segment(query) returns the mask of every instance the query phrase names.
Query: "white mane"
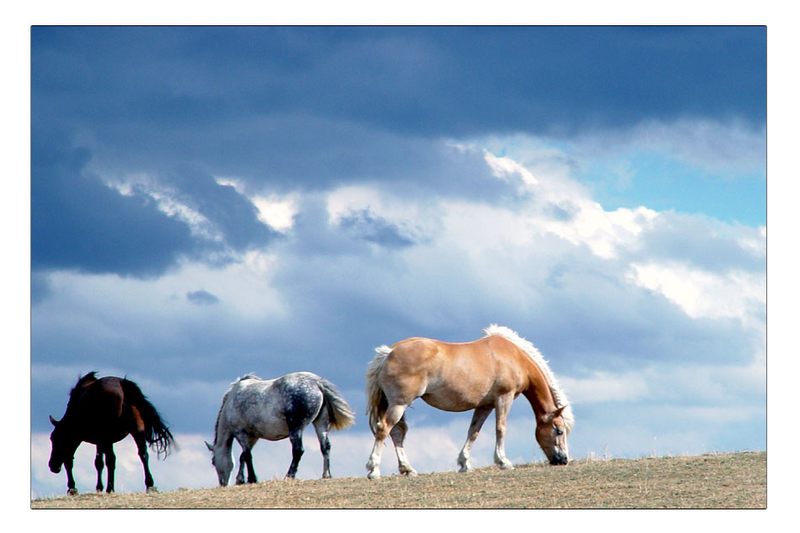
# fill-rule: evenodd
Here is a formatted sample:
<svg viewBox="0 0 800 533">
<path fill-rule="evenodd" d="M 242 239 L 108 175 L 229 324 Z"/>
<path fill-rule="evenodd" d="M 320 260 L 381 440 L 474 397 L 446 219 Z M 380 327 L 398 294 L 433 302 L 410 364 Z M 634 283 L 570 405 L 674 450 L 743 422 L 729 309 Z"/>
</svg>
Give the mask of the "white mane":
<svg viewBox="0 0 800 533">
<path fill-rule="evenodd" d="M 557 407 L 566 406 L 562 413 L 562 417 L 570 432 L 574 424 L 574 416 L 566 395 L 559 385 L 555 377 L 552 373 L 547 362 L 537 348 L 529 341 L 521 337 L 515 332 L 509 328 L 493 324 L 483 330 L 486 336 L 498 335 L 508 340 L 517 346 L 530 357 L 542 371 L 547 381 Z"/>
</svg>

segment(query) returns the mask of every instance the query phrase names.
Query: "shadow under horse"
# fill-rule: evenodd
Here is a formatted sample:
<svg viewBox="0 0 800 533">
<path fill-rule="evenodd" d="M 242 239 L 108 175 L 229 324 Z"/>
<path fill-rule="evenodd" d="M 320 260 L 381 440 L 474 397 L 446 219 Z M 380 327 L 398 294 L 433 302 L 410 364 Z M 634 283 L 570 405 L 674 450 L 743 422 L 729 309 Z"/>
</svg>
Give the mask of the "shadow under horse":
<svg viewBox="0 0 800 533">
<path fill-rule="evenodd" d="M 148 445 L 153 446 L 159 456 L 167 456 L 174 443 L 172 434 L 153 405 L 148 401 L 137 384 L 125 378 L 113 377 L 96 378 L 96 372 L 90 372 L 79 379 L 70 393 L 66 410 L 60 421 L 49 416 L 54 428 L 50 436 L 51 448 L 49 467 L 53 473 L 59 473 L 63 464 L 66 471 L 68 494 L 78 494 L 72 472 L 75 451 L 83 441 L 96 445 L 95 465 L 97 472 L 96 491 L 103 491 L 102 472 L 105 464 L 107 471 L 106 492 L 114 492 L 114 478 L 116 459 L 113 448 L 114 443 L 121 441 L 129 434 L 133 436 L 144 469 L 145 487 L 148 492 L 155 489 L 148 462 Z"/>
</svg>

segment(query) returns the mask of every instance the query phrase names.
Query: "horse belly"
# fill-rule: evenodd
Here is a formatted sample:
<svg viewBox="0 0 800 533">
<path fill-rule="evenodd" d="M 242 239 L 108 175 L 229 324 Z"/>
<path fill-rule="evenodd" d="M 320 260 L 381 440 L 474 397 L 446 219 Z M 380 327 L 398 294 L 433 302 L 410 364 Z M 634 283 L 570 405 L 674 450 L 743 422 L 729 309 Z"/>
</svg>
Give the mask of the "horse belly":
<svg viewBox="0 0 800 533">
<path fill-rule="evenodd" d="M 255 436 L 271 441 L 276 441 L 284 439 L 289 436 L 289 430 L 288 425 L 285 420 L 274 418 L 269 420 L 264 420 L 259 424 L 251 429 L 250 433 Z"/>
<path fill-rule="evenodd" d="M 254 437 L 274 441 L 287 438 L 289 434 L 289 428 L 286 420 L 278 409 L 271 407 L 266 407 L 262 409 L 250 411 L 235 421 L 233 425 L 243 428 L 245 433 Z"/>
<path fill-rule="evenodd" d="M 460 412 L 471 410 L 487 402 L 487 388 L 478 383 L 469 383 L 464 383 L 457 387 L 444 383 L 430 383 L 426 391 L 421 397 L 425 402 L 434 407 L 445 411 Z"/>
</svg>

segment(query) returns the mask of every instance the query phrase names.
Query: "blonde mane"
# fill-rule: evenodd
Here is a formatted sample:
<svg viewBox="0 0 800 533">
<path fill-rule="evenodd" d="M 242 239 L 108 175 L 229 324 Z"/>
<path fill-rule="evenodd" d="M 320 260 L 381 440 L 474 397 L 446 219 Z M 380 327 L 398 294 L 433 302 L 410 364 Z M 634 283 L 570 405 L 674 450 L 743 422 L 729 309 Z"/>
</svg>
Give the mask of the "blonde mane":
<svg viewBox="0 0 800 533">
<path fill-rule="evenodd" d="M 574 425 L 574 416 L 565 393 L 558 383 L 555 377 L 551 371 L 547 362 L 537 348 L 529 341 L 521 337 L 515 332 L 509 328 L 495 324 L 492 324 L 483 331 L 487 337 L 495 335 L 500 336 L 508 340 L 514 344 L 529 356 L 537 365 L 541 370 L 547 381 L 557 407 L 566 406 L 562 413 L 562 417 L 570 432 Z"/>
</svg>

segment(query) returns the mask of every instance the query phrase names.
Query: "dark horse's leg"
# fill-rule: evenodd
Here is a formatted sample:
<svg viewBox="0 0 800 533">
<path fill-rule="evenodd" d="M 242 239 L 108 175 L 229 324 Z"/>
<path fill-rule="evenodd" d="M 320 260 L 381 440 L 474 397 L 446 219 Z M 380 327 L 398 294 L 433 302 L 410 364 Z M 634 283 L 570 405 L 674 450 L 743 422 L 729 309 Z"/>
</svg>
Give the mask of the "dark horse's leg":
<svg viewBox="0 0 800 533">
<path fill-rule="evenodd" d="M 295 478 L 299 463 L 304 451 L 302 437 L 303 429 L 301 428 L 290 431 L 289 437 L 292 447 L 292 461 L 289 469 L 285 478 L 293 479 Z"/>
<path fill-rule="evenodd" d="M 257 480 L 252 460 L 252 450 L 258 439 L 247 436 L 242 437 L 236 437 L 239 444 L 242 449 L 239 459 L 239 467 L 236 479 L 236 484 L 244 484 L 245 482 L 244 472 L 245 466 L 247 469 L 247 483 L 257 483 Z"/>
<path fill-rule="evenodd" d="M 73 457 L 68 457 L 64 462 L 64 466 L 66 473 L 67 477 L 68 493 L 70 495 L 77 495 L 78 493 L 72 471 L 73 467 Z"/>
<path fill-rule="evenodd" d="M 247 470 L 247 483 L 257 483 L 257 480 L 252 461 L 252 453 L 250 448 L 242 451 L 239 461 L 240 463 L 240 470 L 241 482 L 239 476 L 237 476 L 237 483 L 244 483 L 243 467 L 246 466 Z"/>
<path fill-rule="evenodd" d="M 107 470 L 107 480 L 106 493 L 113 493 L 115 490 L 114 479 L 115 481 L 115 470 L 116 458 L 113 447 L 113 444 L 109 444 L 103 447 L 104 451 L 105 459 Z"/>
<path fill-rule="evenodd" d="M 147 445 L 143 431 L 132 434 L 137 447 L 137 452 L 143 467 L 144 473 L 144 478 L 146 490 L 148 492 L 154 490 L 154 482 L 149 467 L 149 455 L 147 449 Z"/>
<path fill-rule="evenodd" d="M 104 488 L 102 480 L 102 474 L 104 466 L 102 447 L 99 444 L 97 447 L 96 455 L 94 463 L 97 472 L 96 491 L 98 492 L 102 492 Z"/>
</svg>

